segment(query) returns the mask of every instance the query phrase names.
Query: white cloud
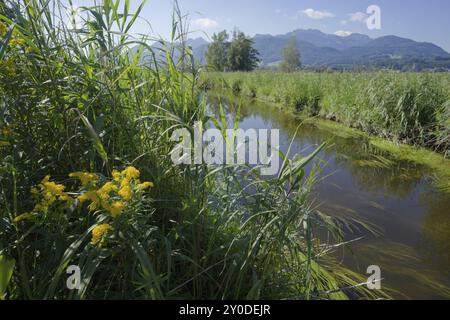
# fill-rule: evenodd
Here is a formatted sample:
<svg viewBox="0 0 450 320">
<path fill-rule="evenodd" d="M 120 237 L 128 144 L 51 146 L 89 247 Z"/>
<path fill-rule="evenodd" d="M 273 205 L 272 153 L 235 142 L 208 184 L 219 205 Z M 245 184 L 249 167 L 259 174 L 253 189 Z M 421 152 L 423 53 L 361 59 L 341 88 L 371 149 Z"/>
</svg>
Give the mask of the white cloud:
<svg viewBox="0 0 450 320">
<path fill-rule="evenodd" d="M 275 12 L 277 14 L 279 14 L 283 11 L 280 9 L 276 9 Z"/>
<path fill-rule="evenodd" d="M 217 21 L 209 18 L 200 18 L 195 20 L 194 19 L 194 24 L 200 27 L 207 29 L 216 28 L 219 24 Z"/>
<path fill-rule="evenodd" d="M 312 19 L 319 19 L 330 18 L 336 16 L 332 13 L 327 11 L 323 11 L 315 10 L 311 8 L 305 10 L 303 10 L 302 13 Z"/>
<path fill-rule="evenodd" d="M 338 32 L 337 30 L 334 34 L 341 37 L 347 37 L 351 35 L 352 33 L 351 31 L 347 31 L 339 30 Z"/>
<path fill-rule="evenodd" d="M 357 12 L 349 14 L 350 18 L 350 21 L 355 22 L 367 23 L 366 22 L 368 18 L 368 15 L 366 13 L 360 12 Z"/>
</svg>

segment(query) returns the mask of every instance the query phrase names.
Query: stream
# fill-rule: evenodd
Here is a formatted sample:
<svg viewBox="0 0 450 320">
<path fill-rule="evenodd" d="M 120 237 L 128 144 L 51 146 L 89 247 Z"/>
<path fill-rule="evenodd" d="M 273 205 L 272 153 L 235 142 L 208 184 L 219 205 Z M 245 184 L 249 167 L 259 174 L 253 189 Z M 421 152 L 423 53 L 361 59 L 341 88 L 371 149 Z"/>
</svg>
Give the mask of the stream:
<svg viewBox="0 0 450 320">
<path fill-rule="evenodd" d="M 308 155 L 324 142 L 328 145 L 317 157 L 317 161 L 321 161 L 321 181 L 317 183 L 311 200 L 317 209 L 331 216 L 344 218 L 350 222 L 346 232 L 346 241 L 363 237 L 337 252 L 338 257 L 345 267 L 364 275 L 371 264 L 381 268 L 382 289 L 387 289 L 389 295 L 397 299 L 441 299 L 450 298 L 450 193 L 442 192 L 435 188 L 430 178 L 434 174 L 433 169 L 421 164 L 396 158 L 374 146 L 366 136 L 349 133 L 344 127 L 315 125 L 314 121 L 301 126 L 292 146 L 291 155 Z M 280 150 L 286 152 L 298 126 L 301 121 L 294 115 L 276 107 L 259 101 L 241 100 L 239 124 L 240 129 L 280 129 Z M 237 117 L 238 103 L 223 98 L 222 105 L 230 123 Z M 210 98 L 209 102 L 213 107 L 218 105 L 218 98 Z M 361 221 L 373 231 L 354 221 Z"/>
</svg>

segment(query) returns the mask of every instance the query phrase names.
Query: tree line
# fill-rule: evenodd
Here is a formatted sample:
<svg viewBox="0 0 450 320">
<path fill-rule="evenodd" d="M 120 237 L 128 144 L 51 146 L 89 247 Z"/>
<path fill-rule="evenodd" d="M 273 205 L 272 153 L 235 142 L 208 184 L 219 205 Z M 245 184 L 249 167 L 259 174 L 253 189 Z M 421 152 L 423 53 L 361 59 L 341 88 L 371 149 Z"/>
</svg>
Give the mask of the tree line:
<svg viewBox="0 0 450 320">
<path fill-rule="evenodd" d="M 260 62 L 259 53 L 253 46 L 253 40 L 240 30 L 234 29 L 231 40 L 227 31 L 225 30 L 213 35 L 212 41 L 208 47 L 206 58 L 207 65 L 214 70 L 223 72 L 244 71 L 251 71 L 257 68 Z M 293 72 L 299 70 L 301 65 L 300 53 L 295 39 L 291 39 L 283 51 L 283 60 L 280 65 L 281 70 L 285 72 Z"/>
</svg>

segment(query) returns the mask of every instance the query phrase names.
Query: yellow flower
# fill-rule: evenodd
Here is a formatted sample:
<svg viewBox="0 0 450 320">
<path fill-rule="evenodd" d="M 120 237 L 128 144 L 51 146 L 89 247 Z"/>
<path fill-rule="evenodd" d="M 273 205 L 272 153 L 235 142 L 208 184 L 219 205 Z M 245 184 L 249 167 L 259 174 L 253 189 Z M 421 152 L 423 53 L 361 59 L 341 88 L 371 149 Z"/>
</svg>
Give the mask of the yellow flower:
<svg viewBox="0 0 450 320">
<path fill-rule="evenodd" d="M 13 222 L 16 223 L 17 223 L 27 220 L 31 220 L 33 217 L 34 216 L 30 213 L 25 213 L 23 214 L 22 214 L 16 217 Z"/>
<path fill-rule="evenodd" d="M 53 193 L 47 191 L 43 193 L 43 197 L 44 199 L 47 203 L 49 205 L 54 204 L 52 203 L 56 202 L 57 198 Z"/>
<path fill-rule="evenodd" d="M 67 202 L 69 203 L 73 201 L 73 200 L 68 194 L 64 192 L 65 186 L 61 184 L 57 184 L 54 182 L 50 181 L 50 177 L 48 174 L 42 181 L 40 186 L 42 199 L 41 203 L 35 207 L 36 212 L 40 208 L 47 208 L 52 205 L 57 201 Z M 35 196 L 39 192 L 37 188 L 32 188 L 32 192 Z"/>
<path fill-rule="evenodd" d="M 91 212 L 96 210 L 99 209 L 99 202 L 95 201 L 93 201 L 88 207 L 89 211 L 91 211 Z"/>
<path fill-rule="evenodd" d="M 64 192 L 65 186 L 60 184 L 56 184 L 55 182 L 46 182 L 44 183 L 43 184 L 44 188 L 50 193 L 54 195 L 60 195 L 58 196 L 64 195 Z"/>
<path fill-rule="evenodd" d="M 119 181 L 122 177 L 122 175 L 119 171 L 115 170 L 113 170 L 112 175 L 112 176 L 115 181 Z"/>
<path fill-rule="evenodd" d="M 96 226 L 92 231 L 92 235 L 91 244 L 95 246 L 96 245 L 98 245 L 107 233 L 108 231 L 112 229 L 112 226 L 108 224 L 103 224 Z"/>
<path fill-rule="evenodd" d="M 73 202 L 73 198 L 71 197 L 67 194 L 62 194 L 64 195 L 60 195 L 59 198 L 60 201 L 66 202 L 70 203 Z"/>
<path fill-rule="evenodd" d="M 82 194 L 78 197 L 78 200 L 82 203 L 83 203 L 89 200 L 93 201 L 93 197 L 97 198 L 97 194 L 95 192 L 89 191 L 91 192 L 86 192 Z"/>
<path fill-rule="evenodd" d="M 118 188 L 117 187 L 113 182 L 107 182 L 97 191 L 97 195 L 104 201 L 108 201 L 110 196 L 110 192 L 113 191 L 117 191 Z"/>
<path fill-rule="evenodd" d="M 140 175 L 139 169 L 138 171 L 135 167 L 129 166 L 131 167 L 128 167 L 124 170 L 122 171 L 122 175 L 125 175 L 127 179 L 131 180 L 132 179 L 138 179 Z"/>
<path fill-rule="evenodd" d="M 129 186 L 131 181 L 130 180 L 129 178 L 124 178 L 121 182 L 120 184 L 121 188 L 126 187 L 124 186 Z"/>
<path fill-rule="evenodd" d="M 155 185 L 151 182 L 144 182 L 140 184 L 138 184 L 138 189 L 143 190 L 150 189 L 148 188 L 153 188 L 154 186 Z"/>
<path fill-rule="evenodd" d="M 125 206 L 123 202 L 119 201 L 117 201 L 113 203 L 109 210 L 112 216 L 113 217 L 115 218 L 119 216 L 122 212 Z"/>
<path fill-rule="evenodd" d="M 79 179 L 83 187 L 85 187 L 89 185 L 98 181 L 99 177 L 95 173 L 81 172 L 74 172 L 69 175 L 69 177 Z"/>
<path fill-rule="evenodd" d="M 127 186 L 122 187 L 119 192 L 118 194 L 126 201 L 130 201 L 132 199 L 133 193 L 132 188 L 130 186 L 126 185 Z"/>
<path fill-rule="evenodd" d="M 91 191 L 81 194 L 78 198 L 78 200 L 82 203 L 86 202 L 87 201 L 91 201 L 91 203 L 88 208 L 89 208 L 90 211 L 94 211 L 99 208 L 100 200 L 96 192 L 92 191 Z"/>
</svg>

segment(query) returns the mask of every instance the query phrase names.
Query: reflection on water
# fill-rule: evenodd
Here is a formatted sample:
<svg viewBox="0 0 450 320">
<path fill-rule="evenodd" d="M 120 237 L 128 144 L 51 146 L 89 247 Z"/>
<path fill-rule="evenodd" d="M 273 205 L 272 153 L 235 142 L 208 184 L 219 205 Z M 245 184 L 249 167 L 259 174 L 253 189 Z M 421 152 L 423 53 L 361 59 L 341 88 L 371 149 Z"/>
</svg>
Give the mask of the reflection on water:
<svg viewBox="0 0 450 320">
<path fill-rule="evenodd" d="M 342 252 L 342 261 L 350 268 L 364 274 L 369 265 L 381 266 L 384 285 L 394 289 L 391 293 L 395 298 L 415 298 L 419 299 L 442 298 L 450 298 L 450 197 L 448 193 L 441 193 L 433 188 L 428 179 L 433 173 L 429 168 L 412 162 L 396 160 L 388 154 L 379 150 L 360 134 L 318 121 L 305 123 L 300 127 L 292 149 L 292 156 L 308 154 L 325 141 L 328 146 L 318 156 L 323 162 L 322 176 L 327 177 L 317 185 L 313 199 L 320 211 L 334 216 L 348 218 L 348 240 L 364 235 L 364 239 L 352 245 L 352 254 Z M 258 102 L 221 101 L 231 124 L 236 115 L 240 105 L 240 129 L 280 129 L 281 151 L 286 152 L 301 120 L 290 114 L 271 106 Z M 217 99 L 210 98 L 212 105 L 217 105 Z M 367 227 L 379 232 L 372 233 L 366 230 Z M 357 220 L 362 221 L 363 225 L 356 223 L 351 222 Z"/>
</svg>

